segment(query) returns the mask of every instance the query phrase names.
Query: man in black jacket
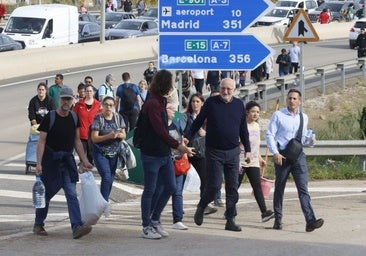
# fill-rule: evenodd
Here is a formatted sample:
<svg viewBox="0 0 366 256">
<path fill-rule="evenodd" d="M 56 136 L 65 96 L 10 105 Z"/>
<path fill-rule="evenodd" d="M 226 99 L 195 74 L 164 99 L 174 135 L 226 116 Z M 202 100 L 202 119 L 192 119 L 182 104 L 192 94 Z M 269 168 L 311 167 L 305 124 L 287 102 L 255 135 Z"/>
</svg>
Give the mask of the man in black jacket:
<svg viewBox="0 0 366 256">
<path fill-rule="evenodd" d="M 360 30 L 361 32 L 358 36 L 356 40 L 356 46 L 358 46 L 358 57 L 365 57 L 366 55 L 366 37 L 365 28 L 361 28 Z"/>
</svg>

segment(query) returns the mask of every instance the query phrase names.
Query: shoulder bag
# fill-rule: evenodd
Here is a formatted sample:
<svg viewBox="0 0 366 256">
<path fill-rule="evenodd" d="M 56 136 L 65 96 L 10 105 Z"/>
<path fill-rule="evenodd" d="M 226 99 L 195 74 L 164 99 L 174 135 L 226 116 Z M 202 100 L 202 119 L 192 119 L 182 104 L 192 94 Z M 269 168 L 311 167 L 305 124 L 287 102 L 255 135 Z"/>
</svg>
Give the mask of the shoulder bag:
<svg viewBox="0 0 366 256">
<path fill-rule="evenodd" d="M 291 139 L 286 146 L 286 147 L 284 150 L 280 151 L 281 154 L 286 157 L 286 161 L 290 162 L 288 163 L 292 163 L 296 162 L 296 161 L 303 150 L 303 146 L 301 142 L 303 126 L 303 116 L 301 112 L 300 114 L 300 126 L 296 137 Z"/>
</svg>

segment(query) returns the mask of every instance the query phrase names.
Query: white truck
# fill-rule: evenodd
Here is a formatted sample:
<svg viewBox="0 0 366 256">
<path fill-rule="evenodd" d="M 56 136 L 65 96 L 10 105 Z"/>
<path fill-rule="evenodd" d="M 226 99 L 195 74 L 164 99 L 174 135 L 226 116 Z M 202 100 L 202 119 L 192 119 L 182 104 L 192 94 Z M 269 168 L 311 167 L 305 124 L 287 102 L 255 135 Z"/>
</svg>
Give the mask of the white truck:
<svg viewBox="0 0 366 256">
<path fill-rule="evenodd" d="M 77 7 L 68 5 L 56 4 L 46 4 L 42 5 L 34 5 L 19 7 L 14 10 L 11 14 L 3 32 L 18 42 L 21 43 L 23 48 L 37 48 L 72 44 L 78 42 L 78 14 Z"/>
</svg>

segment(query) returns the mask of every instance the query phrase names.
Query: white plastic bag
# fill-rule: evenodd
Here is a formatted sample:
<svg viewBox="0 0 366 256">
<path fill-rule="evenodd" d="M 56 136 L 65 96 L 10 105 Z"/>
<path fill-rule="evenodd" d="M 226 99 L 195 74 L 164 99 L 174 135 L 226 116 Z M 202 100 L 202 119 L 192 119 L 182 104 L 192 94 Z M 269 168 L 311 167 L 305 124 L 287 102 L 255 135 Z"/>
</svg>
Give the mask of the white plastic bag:
<svg viewBox="0 0 366 256">
<path fill-rule="evenodd" d="M 97 185 L 92 172 L 86 172 L 79 175 L 81 183 L 81 193 L 79 197 L 80 210 L 83 223 L 84 222 L 90 225 L 95 225 L 103 213 L 106 218 L 110 215 L 111 211 L 111 205 L 103 197 L 100 192 L 98 185 Z"/>
<path fill-rule="evenodd" d="M 185 182 L 183 188 L 184 190 L 192 192 L 199 192 L 200 190 L 201 182 L 198 174 L 196 170 L 191 163 L 191 166 L 186 176 Z"/>
<path fill-rule="evenodd" d="M 126 141 L 122 141 L 123 144 L 126 151 L 126 165 L 127 169 L 132 169 L 136 167 L 137 165 L 135 156 L 131 148 L 127 142 Z"/>
</svg>

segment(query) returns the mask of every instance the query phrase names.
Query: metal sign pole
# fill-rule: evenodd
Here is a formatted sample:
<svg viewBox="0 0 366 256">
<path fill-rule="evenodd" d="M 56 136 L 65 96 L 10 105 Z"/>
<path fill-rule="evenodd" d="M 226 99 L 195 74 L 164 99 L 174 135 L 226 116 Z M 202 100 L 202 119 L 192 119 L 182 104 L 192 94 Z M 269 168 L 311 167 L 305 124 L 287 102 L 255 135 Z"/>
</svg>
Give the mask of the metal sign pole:
<svg viewBox="0 0 366 256">
<path fill-rule="evenodd" d="M 304 50 L 303 45 L 305 43 L 301 42 L 300 43 L 300 76 L 300 90 L 302 97 L 302 102 L 306 101 L 305 100 L 305 83 L 303 73 L 304 70 L 303 61 Z M 302 105 L 301 103 L 300 109 L 302 112 Z"/>
</svg>

